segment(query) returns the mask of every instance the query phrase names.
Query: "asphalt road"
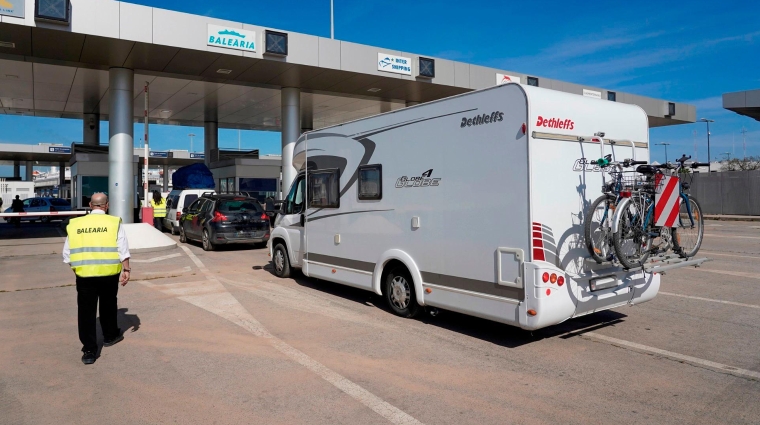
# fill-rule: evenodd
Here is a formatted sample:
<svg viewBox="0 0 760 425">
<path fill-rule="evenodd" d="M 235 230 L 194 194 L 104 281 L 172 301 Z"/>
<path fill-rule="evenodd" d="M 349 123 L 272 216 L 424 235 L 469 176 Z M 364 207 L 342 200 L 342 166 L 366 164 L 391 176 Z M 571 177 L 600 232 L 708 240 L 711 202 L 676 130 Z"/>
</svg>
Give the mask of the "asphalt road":
<svg viewBox="0 0 760 425">
<path fill-rule="evenodd" d="M 133 281 L 119 292 L 119 321 L 126 340 L 103 350 L 94 366 L 82 366 L 76 323 L 76 294 L 73 274 L 59 259 L 63 240 L 55 225 L 26 225 L 19 231 L 0 224 L 0 424 L 105 423 L 445 424 L 759 424 L 760 416 L 760 222 L 708 222 L 702 253 L 713 260 L 701 267 L 675 270 L 664 275 L 660 294 L 651 302 L 590 315 L 532 333 L 511 327 L 450 312 L 411 320 L 394 317 L 375 294 L 309 278 L 279 279 L 272 274 L 266 250 L 237 247 L 210 253 L 193 244 L 163 253 L 136 254 L 133 259 Z"/>
</svg>

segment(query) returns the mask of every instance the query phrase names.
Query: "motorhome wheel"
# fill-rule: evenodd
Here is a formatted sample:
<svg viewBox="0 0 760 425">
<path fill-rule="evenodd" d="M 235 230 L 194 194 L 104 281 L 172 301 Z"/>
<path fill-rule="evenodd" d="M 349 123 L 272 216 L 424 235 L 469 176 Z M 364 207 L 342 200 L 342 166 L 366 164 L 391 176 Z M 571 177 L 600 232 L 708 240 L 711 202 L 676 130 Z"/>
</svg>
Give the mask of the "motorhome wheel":
<svg viewBox="0 0 760 425">
<path fill-rule="evenodd" d="M 384 292 L 387 302 L 394 313 L 402 317 L 413 317 L 418 313 L 419 305 L 417 304 L 413 281 L 407 271 L 404 268 L 398 267 L 390 271 L 386 277 Z"/>
<path fill-rule="evenodd" d="M 290 276 L 290 268 L 288 256 L 285 247 L 281 244 L 277 244 L 275 247 L 273 257 L 273 262 L 275 273 L 278 277 L 282 278 L 286 278 Z"/>
</svg>

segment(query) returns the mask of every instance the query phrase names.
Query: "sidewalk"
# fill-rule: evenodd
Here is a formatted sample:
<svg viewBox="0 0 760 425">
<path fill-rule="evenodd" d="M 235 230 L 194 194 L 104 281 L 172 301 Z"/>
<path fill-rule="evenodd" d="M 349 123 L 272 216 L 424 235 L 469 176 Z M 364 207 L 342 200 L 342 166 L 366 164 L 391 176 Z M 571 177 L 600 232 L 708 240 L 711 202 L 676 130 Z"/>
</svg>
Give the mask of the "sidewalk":
<svg viewBox="0 0 760 425">
<path fill-rule="evenodd" d="M 709 220 L 737 221 L 760 221 L 760 216 L 753 216 L 731 215 L 714 215 L 704 214 L 704 217 Z"/>
</svg>

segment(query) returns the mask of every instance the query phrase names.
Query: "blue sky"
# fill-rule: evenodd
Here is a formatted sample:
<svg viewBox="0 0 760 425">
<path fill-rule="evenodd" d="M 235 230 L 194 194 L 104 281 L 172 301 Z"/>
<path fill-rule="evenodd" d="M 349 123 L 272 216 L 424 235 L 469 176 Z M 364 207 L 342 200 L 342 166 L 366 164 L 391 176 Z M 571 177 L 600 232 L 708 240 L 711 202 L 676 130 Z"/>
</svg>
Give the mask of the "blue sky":
<svg viewBox="0 0 760 425">
<path fill-rule="evenodd" d="M 429 0 L 403 1 L 335 0 L 335 34 L 338 39 L 439 57 L 647 96 L 697 105 L 698 118 L 707 117 L 716 121 L 711 127 L 711 149 L 714 158 L 726 152 L 742 157 L 741 127 L 746 127 L 747 155 L 760 155 L 760 123 L 722 109 L 721 93 L 760 88 L 760 1 L 703 1 L 571 2 L 550 1 L 519 4 L 513 2 Z M 140 0 L 135 3 L 326 37 L 330 35 L 329 0 L 288 1 L 228 0 L 224 2 L 207 2 L 180 0 Z M 54 142 L 68 144 L 82 139 L 80 121 L 22 117 L 0 116 L 0 141 L 12 143 Z M 669 142 L 669 158 L 694 153 L 695 129 L 698 156 L 701 161 L 707 160 L 705 127 L 702 123 L 651 129 L 651 143 Z M 202 128 L 170 126 L 151 126 L 152 147 L 156 149 L 189 149 L 188 133 L 195 132 L 195 150 L 202 149 Z M 242 131 L 242 148 L 260 148 L 262 153 L 279 153 L 279 133 Z M 239 132 L 220 130 L 220 147 L 237 148 Z M 659 161 L 664 159 L 663 147 L 653 145 L 652 158 Z M 138 124 L 135 134 L 136 146 L 143 128 Z M 100 128 L 107 139 L 107 125 L 104 121 Z"/>
</svg>

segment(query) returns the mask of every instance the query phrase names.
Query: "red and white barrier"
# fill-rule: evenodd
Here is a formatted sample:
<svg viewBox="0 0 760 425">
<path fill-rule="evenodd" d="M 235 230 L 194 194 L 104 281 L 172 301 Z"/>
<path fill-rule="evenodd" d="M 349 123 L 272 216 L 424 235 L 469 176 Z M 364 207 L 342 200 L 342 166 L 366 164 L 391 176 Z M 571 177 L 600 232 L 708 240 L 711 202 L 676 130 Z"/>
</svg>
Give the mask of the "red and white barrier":
<svg viewBox="0 0 760 425">
<path fill-rule="evenodd" d="M 50 212 L 28 212 L 6 213 L 0 213 L 0 217 L 27 217 L 50 216 L 75 216 L 86 215 L 88 211 L 54 211 Z"/>
</svg>

